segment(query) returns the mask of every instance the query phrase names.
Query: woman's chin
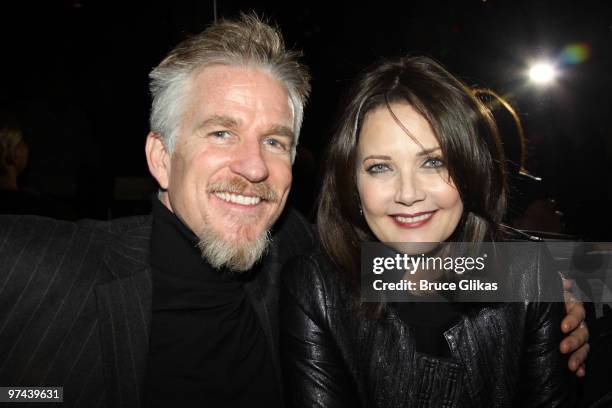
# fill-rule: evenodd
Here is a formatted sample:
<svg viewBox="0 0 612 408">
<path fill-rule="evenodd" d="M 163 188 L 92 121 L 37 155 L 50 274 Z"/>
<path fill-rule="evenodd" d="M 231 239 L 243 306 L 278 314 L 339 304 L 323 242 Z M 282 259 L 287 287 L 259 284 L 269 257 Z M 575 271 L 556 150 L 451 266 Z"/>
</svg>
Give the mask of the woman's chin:
<svg viewBox="0 0 612 408">
<path fill-rule="evenodd" d="M 400 253 L 411 255 L 415 255 L 432 252 L 439 244 L 439 242 L 395 242 L 387 244 Z"/>
</svg>

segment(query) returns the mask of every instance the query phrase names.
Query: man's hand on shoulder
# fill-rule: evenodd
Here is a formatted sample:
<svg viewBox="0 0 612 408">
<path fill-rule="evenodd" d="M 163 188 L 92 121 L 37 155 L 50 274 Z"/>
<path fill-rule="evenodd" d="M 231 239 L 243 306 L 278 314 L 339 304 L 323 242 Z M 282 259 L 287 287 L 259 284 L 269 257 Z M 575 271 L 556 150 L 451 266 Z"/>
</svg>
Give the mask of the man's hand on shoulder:
<svg viewBox="0 0 612 408">
<path fill-rule="evenodd" d="M 588 354 L 590 347 L 588 343 L 589 333 L 588 329 L 585 323 L 585 310 L 582 302 L 576 299 L 571 292 L 572 284 L 571 280 L 563 279 L 565 305 L 567 314 L 561 324 L 561 331 L 567 335 L 562 341 L 560 345 L 560 351 L 564 354 L 571 354 L 568 361 L 568 368 L 575 373 L 577 377 L 583 377 L 586 373 L 584 364 Z"/>
</svg>

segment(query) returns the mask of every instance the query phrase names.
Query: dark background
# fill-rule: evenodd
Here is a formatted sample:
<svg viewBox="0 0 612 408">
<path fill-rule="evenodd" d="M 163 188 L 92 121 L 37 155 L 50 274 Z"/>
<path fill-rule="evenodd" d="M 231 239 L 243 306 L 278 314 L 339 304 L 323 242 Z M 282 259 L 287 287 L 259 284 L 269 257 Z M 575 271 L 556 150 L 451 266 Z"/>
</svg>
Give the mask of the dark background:
<svg viewBox="0 0 612 408">
<path fill-rule="evenodd" d="M 290 47 L 302 49 L 313 76 L 313 92 L 306 113 L 301 139 L 302 158 L 312 154 L 313 162 L 300 166 L 293 189 L 302 193 L 297 202 L 306 213 L 316 184 L 315 169 L 332 128 L 342 92 L 357 72 L 381 57 L 408 54 L 431 55 L 471 85 L 488 87 L 505 96 L 520 113 L 528 140 L 528 171 L 544 179 L 535 189 L 541 196 L 554 197 L 565 215 L 566 231 L 592 240 L 610 240 L 612 165 L 612 96 L 612 7 L 605 1 L 499 1 L 495 0 L 371 2 L 365 3 L 254 1 L 217 1 L 217 16 L 234 16 L 240 11 L 254 10 L 279 24 Z M 30 166 L 22 181 L 29 188 L 52 195 L 73 208 L 76 217 L 107 218 L 147 211 L 146 194 L 154 188 L 145 163 L 144 146 L 149 114 L 148 73 L 178 41 L 205 28 L 215 18 L 213 1 L 162 2 L 141 4 L 113 1 L 64 1 L 4 3 L 0 7 L 0 105 L 18 113 L 31 149 Z M 531 59 L 545 57 L 558 62 L 561 75 L 556 85 L 540 90 L 529 84 L 525 74 Z M 572 43 L 585 43 L 590 49 L 590 57 L 580 64 L 559 63 L 563 48 Z M 504 136 L 512 160 L 516 138 L 513 130 L 506 130 Z"/>
</svg>

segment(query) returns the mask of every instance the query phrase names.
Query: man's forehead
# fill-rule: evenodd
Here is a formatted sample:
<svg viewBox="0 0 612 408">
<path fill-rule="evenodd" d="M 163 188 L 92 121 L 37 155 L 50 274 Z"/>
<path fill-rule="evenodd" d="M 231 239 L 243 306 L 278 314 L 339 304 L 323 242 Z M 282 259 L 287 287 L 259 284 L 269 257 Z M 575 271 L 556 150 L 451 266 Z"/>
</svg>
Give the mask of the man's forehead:
<svg viewBox="0 0 612 408">
<path fill-rule="evenodd" d="M 191 113 L 199 116 L 200 125 L 205 121 L 214 121 L 218 124 L 224 124 L 238 126 L 243 121 L 261 120 L 271 125 L 293 127 L 294 112 L 292 103 L 284 85 L 268 73 L 260 69 L 247 67 L 222 66 L 218 65 L 204 68 L 193 76 L 191 87 Z"/>
<path fill-rule="evenodd" d="M 213 65 L 201 69 L 195 72 L 192 78 L 192 83 L 195 88 L 200 88 L 208 92 L 219 93 L 235 91 L 239 93 L 246 91 L 267 94 L 281 95 L 288 98 L 288 93 L 284 84 L 265 70 L 259 68 L 244 66 L 245 67 L 218 65 Z"/>
</svg>

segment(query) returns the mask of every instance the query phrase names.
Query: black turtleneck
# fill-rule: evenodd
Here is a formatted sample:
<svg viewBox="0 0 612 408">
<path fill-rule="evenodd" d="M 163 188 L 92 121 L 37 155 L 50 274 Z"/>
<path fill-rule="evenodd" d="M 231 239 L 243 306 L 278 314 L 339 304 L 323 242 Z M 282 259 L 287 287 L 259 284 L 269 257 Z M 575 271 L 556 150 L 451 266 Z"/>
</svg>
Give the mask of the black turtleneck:
<svg viewBox="0 0 612 408">
<path fill-rule="evenodd" d="M 250 303 L 240 275 L 214 269 L 201 257 L 195 234 L 158 200 L 154 200 L 151 246 L 151 261 L 153 273 L 153 293 L 152 318 L 144 400 L 147 407 L 191 406 L 236 407 L 271 406 L 280 406 L 280 394 L 268 345 L 257 316 Z"/>
</svg>

